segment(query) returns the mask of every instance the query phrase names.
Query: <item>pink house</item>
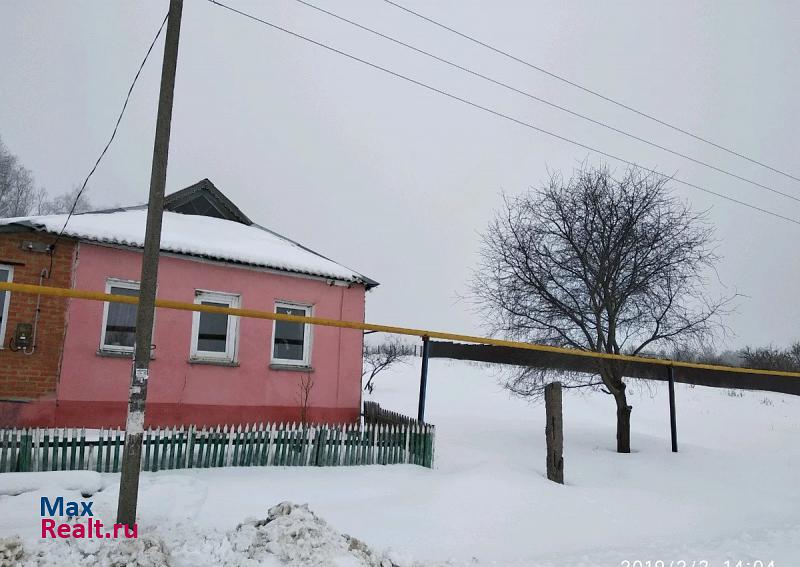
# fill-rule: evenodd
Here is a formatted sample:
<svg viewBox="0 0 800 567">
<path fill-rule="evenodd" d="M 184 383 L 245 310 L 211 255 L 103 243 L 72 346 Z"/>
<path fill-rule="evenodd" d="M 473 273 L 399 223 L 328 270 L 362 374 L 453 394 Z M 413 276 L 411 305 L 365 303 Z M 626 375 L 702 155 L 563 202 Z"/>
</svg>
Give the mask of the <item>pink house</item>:
<svg viewBox="0 0 800 567">
<path fill-rule="evenodd" d="M 210 424 L 298 420 L 303 404 L 311 421 L 350 422 L 359 419 L 363 336 L 361 331 L 233 317 L 226 315 L 157 309 L 147 408 L 148 425 Z M 364 320 L 365 292 L 378 283 L 270 230 L 253 223 L 207 179 L 166 197 L 157 296 L 165 299 L 358 321 Z M 19 425 L 102 427 L 124 425 L 134 336 L 135 306 L 73 299 L 41 298 L 38 317 L 33 296 L 0 292 L 0 426 Z M 0 278 L 22 283 L 40 283 L 129 295 L 137 294 L 146 210 L 142 205 L 73 216 L 55 247 L 50 246 L 64 223 L 65 215 L 0 220 Z M 26 324 L 36 339 L 15 341 Z M 301 385 L 309 380 L 313 384 L 304 405 Z"/>
</svg>

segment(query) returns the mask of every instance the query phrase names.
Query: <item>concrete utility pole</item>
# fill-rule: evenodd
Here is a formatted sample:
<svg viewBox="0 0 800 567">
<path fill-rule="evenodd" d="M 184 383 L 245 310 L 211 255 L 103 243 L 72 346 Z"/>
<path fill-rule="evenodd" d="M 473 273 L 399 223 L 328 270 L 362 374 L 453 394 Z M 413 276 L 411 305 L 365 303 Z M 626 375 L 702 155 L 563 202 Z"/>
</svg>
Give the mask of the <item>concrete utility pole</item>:
<svg viewBox="0 0 800 567">
<path fill-rule="evenodd" d="M 151 174 L 150 187 L 136 323 L 134 363 L 132 371 L 121 474 L 117 516 L 117 523 L 129 525 L 135 524 L 137 507 L 144 420 L 155 305 L 155 301 L 164 199 L 175 80 L 183 0 L 170 0 L 164 52 Z"/>
</svg>

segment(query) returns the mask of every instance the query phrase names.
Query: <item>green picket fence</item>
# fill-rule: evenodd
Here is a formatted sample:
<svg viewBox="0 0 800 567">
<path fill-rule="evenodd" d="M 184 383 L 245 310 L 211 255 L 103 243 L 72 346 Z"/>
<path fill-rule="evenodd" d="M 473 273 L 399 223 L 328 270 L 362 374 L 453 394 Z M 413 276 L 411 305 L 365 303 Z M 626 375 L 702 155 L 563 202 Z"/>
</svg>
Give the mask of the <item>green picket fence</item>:
<svg viewBox="0 0 800 567">
<path fill-rule="evenodd" d="M 405 424 L 315 425 L 262 423 L 243 426 L 161 428 L 149 429 L 144 433 L 141 468 L 146 471 L 235 466 L 341 466 L 408 463 L 433 468 L 434 426 L 414 423 Z M 74 470 L 95 470 L 99 472 L 119 472 L 124 448 L 124 432 L 119 429 L 88 432 L 83 429 L 0 429 L 0 472 Z"/>
</svg>

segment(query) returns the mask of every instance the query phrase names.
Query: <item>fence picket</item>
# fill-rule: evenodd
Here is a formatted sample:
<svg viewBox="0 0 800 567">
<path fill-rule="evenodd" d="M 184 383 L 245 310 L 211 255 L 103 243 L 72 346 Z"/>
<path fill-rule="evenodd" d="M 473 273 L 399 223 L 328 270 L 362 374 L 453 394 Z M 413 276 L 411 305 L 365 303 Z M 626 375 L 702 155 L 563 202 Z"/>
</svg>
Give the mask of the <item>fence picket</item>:
<svg viewBox="0 0 800 567">
<path fill-rule="evenodd" d="M 294 466 L 295 448 L 295 423 L 293 422 L 291 423 L 287 423 L 287 436 L 286 459 L 285 466 Z"/>
<path fill-rule="evenodd" d="M 282 466 L 291 466 L 292 448 L 291 442 L 292 428 L 293 424 L 289 422 L 286 422 L 285 425 L 283 442 L 282 447 Z"/>
<path fill-rule="evenodd" d="M 176 444 L 176 454 L 174 464 L 174 468 L 179 469 L 184 467 L 184 460 L 183 455 L 185 448 L 186 442 L 184 432 L 184 428 L 182 425 L 177 432 L 177 436 L 178 440 Z"/>
<path fill-rule="evenodd" d="M 113 465 L 112 472 L 119 472 L 119 460 L 121 443 L 120 434 L 120 430 L 118 426 L 115 433 L 113 456 Z"/>
<path fill-rule="evenodd" d="M 331 446 L 331 450 L 329 462 L 329 466 L 338 466 L 339 453 L 341 438 L 341 430 L 339 427 L 335 427 L 333 433 L 333 442 Z"/>
<path fill-rule="evenodd" d="M 152 472 L 152 463 L 153 461 L 152 454 L 154 450 L 154 439 L 155 433 L 152 427 L 149 427 L 143 431 L 142 448 L 142 471 Z M 124 444 L 123 446 L 123 455 L 124 453 Z"/>
<path fill-rule="evenodd" d="M 59 438 L 58 434 L 58 430 L 54 428 L 52 431 L 52 436 L 50 441 L 52 449 L 50 457 L 50 470 L 54 471 L 58 470 L 58 442 Z"/>
<path fill-rule="evenodd" d="M 269 424 L 266 442 L 266 451 L 262 459 L 262 464 L 265 466 L 272 464 L 274 464 L 274 437 L 276 433 L 276 428 L 274 423 Z"/>
<path fill-rule="evenodd" d="M 241 424 L 237 428 L 233 428 L 232 433 L 232 449 L 231 466 L 238 466 L 239 448 L 239 440 L 241 432 Z"/>
<path fill-rule="evenodd" d="M 158 472 L 159 470 L 160 461 L 161 441 L 162 433 L 161 429 L 157 427 L 153 432 L 152 445 L 151 468 L 151 472 Z"/>
<path fill-rule="evenodd" d="M 214 449 L 218 442 L 218 436 L 216 435 L 213 427 L 209 427 L 206 431 L 204 427 L 204 446 L 205 450 L 203 462 L 203 468 L 211 468 L 216 467 L 216 463 L 213 458 L 214 454 Z"/>
<path fill-rule="evenodd" d="M 159 470 L 167 470 L 168 462 L 168 455 L 170 440 L 169 432 L 168 428 L 163 429 L 159 428 L 161 434 L 159 438 L 160 451 L 159 466 Z"/>
<path fill-rule="evenodd" d="M 245 425 L 243 432 L 242 441 L 242 445 L 240 451 L 240 466 L 248 466 L 248 455 L 250 452 L 250 446 L 251 436 L 250 425 L 249 423 Z"/>
<path fill-rule="evenodd" d="M 204 447 L 203 468 L 214 468 L 218 466 L 219 453 L 223 450 L 224 445 L 218 433 L 213 426 L 204 429 L 203 440 Z"/>
<path fill-rule="evenodd" d="M 324 453 L 323 466 L 330 466 L 331 463 L 334 444 L 335 431 L 326 423 L 326 431 L 324 449 Z"/>
<path fill-rule="evenodd" d="M 256 466 L 258 463 L 258 459 L 260 447 L 261 430 L 258 423 L 253 423 L 251 432 L 250 455 L 248 466 Z"/>
<path fill-rule="evenodd" d="M 44 429 L 43 436 L 43 446 L 41 470 L 44 471 L 49 471 L 49 441 L 50 443 L 49 429 Z"/>
<path fill-rule="evenodd" d="M 8 470 L 12 472 L 16 471 L 17 467 L 16 454 L 16 429 L 12 429 L 10 433 L 8 445 Z"/>
<path fill-rule="evenodd" d="M 31 429 L 31 433 L 30 470 L 33 471 L 38 471 L 38 429 Z"/>
<path fill-rule="evenodd" d="M 67 429 L 63 427 L 62 431 L 62 435 L 60 443 L 61 452 L 60 459 L 60 470 L 67 470 L 67 464 L 68 442 L 68 436 Z"/>
<path fill-rule="evenodd" d="M 256 434 L 253 458 L 253 466 L 258 466 L 260 463 L 263 450 L 264 424 L 258 424 L 258 429 Z"/>
<path fill-rule="evenodd" d="M 408 462 L 411 464 L 416 464 L 416 446 L 415 425 L 410 423 L 408 432 L 409 438 L 409 451 Z"/>
<path fill-rule="evenodd" d="M 323 445 L 322 459 L 321 466 L 329 466 L 330 462 L 330 455 L 332 447 L 334 434 L 333 430 L 329 428 L 326 423 L 325 430 L 325 434 L 323 437 L 324 440 Z"/>
<path fill-rule="evenodd" d="M 170 428 L 165 428 L 165 433 L 164 462 L 164 469 L 169 470 L 173 468 L 174 460 L 175 441 L 174 430 L 170 431 Z"/>
<path fill-rule="evenodd" d="M 394 464 L 396 456 L 395 453 L 396 445 L 395 441 L 396 431 L 396 425 L 391 423 L 388 427 L 387 450 L 386 464 Z"/>
<path fill-rule="evenodd" d="M 314 466 L 322 466 L 322 454 L 323 440 L 325 429 L 322 427 L 315 429 L 314 440 L 314 446 L 312 452 L 311 464 Z"/>
<path fill-rule="evenodd" d="M 7 472 L 6 467 L 8 460 L 8 453 L 10 449 L 10 444 L 8 440 L 8 436 L 9 438 L 11 433 L 4 429 L 0 438 L 0 472 Z"/>
<path fill-rule="evenodd" d="M 224 427 L 218 425 L 215 434 L 215 453 L 216 457 L 215 464 L 216 467 L 224 467 L 226 460 L 225 449 L 227 445 L 227 426 L 223 428 Z"/>
<path fill-rule="evenodd" d="M 303 424 L 295 423 L 294 428 L 293 443 L 294 447 L 293 452 L 293 466 L 302 466 L 303 441 L 303 431 L 304 427 Z"/>
<path fill-rule="evenodd" d="M 186 460 L 185 468 L 193 468 L 194 448 L 194 444 L 195 426 L 193 425 L 188 428 L 187 433 L 187 446 L 185 458 Z"/>
<path fill-rule="evenodd" d="M 240 453 L 240 466 L 249 466 L 249 458 L 251 458 L 251 434 L 250 425 L 249 423 L 245 425 L 243 436 L 243 442 Z"/>
<path fill-rule="evenodd" d="M 220 449 L 222 452 L 222 460 L 223 466 L 232 466 L 233 446 L 234 441 L 235 425 L 225 426 L 225 427 L 225 436 L 220 445 Z"/>
<path fill-rule="evenodd" d="M 292 466 L 293 464 L 294 449 L 293 445 L 294 439 L 293 440 L 294 432 L 294 423 L 288 423 L 288 421 L 286 425 L 285 436 L 284 462 L 284 466 Z"/>
<path fill-rule="evenodd" d="M 345 424 L 343 434 L 343 440 L 342 463 L 345 467 L 350 465 L 351 449 L 351 424 Z"/>
</svg>

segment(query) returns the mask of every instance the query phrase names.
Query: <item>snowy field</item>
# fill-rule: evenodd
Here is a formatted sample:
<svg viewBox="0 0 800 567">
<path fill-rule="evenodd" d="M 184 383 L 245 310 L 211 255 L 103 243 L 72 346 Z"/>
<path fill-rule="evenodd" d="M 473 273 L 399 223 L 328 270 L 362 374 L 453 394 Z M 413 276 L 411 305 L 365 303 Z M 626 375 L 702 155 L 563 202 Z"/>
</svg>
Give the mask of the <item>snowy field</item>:
<svg viewBox="0 0 800 567">
<path fill-rule="evenodd" d="M 632 384 L 632 455 L 614 454 L 614 404 L 609 395 L 565 393 L 565 487 L 545 479 L 543 407 L 514 398 L 498 386 L 494 369 L 464 363 L 431 361 L 426 419 L 437 426 L 435 470 L 412 466 L 329 468 L 246 468 L 143 473 L 139 509 L 139 540 L 102 545 L 96 542 L 41 542 L 39 500 L 42 495 L 81 499 L 81 492 L 91 493 L 95 515 L 111 524 L 116 504 L 118 475 L 40 473 L 0 476 L 0 537 L 9 538 L 0 543 L 0 563 L 38 565 L 102 564 L 123 565 L 138 555 L 140 565 L 390 565 L 605 566 L 669 566 L 728 567 L 758 560 L 780 567 L 800 566 L 800 398 L 753 392 L 735 392 L 677 385 L 679 454 L 670 453 L 666 387 L 659 385 L 650 390 Z M 388 409 L 415 415 L 419 358 L 377 378 L 373 398 Z M 275 509 L 265 524 L 269 509 L 281 502 L 308 503 L 308 509 L 285 506 Z"/>
</svg>

